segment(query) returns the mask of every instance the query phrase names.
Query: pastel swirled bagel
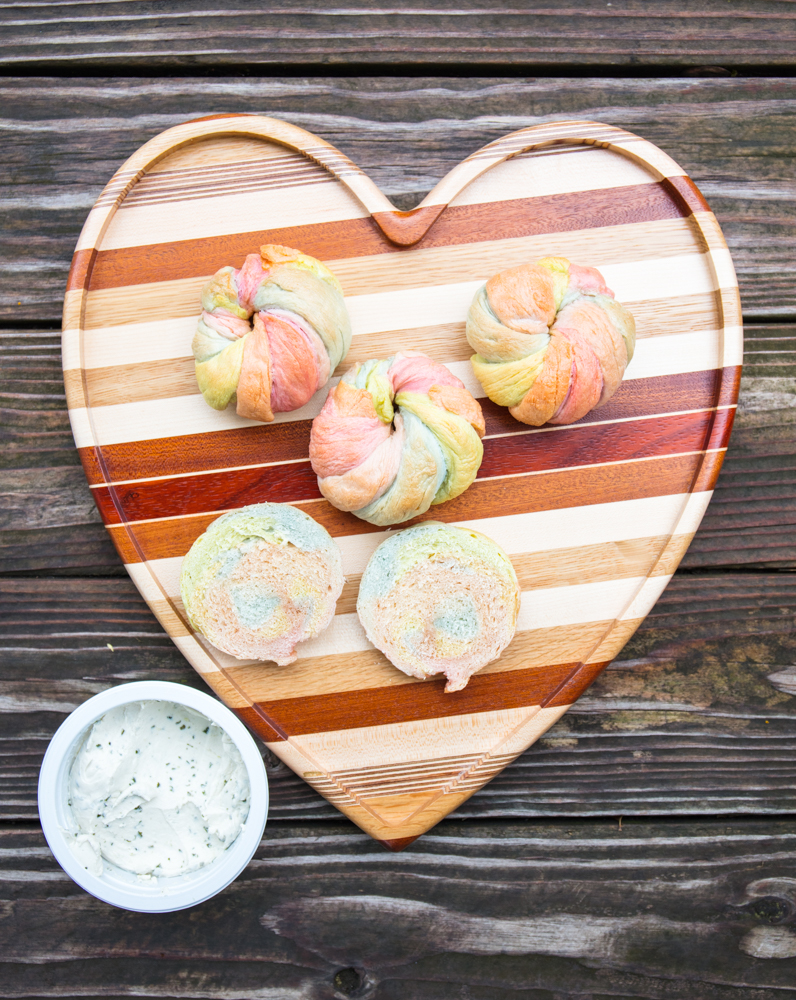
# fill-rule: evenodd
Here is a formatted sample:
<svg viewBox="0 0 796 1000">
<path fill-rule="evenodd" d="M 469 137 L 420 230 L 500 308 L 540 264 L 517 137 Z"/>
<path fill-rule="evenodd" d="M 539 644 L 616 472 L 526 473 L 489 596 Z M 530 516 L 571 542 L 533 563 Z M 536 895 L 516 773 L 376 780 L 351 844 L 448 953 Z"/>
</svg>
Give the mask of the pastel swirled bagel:
<svg viewBox="0 0 796 1000">
<path fill-rule="evenodd" d="M 498 657 L 514 636 L 521 596 L 515 570 L 506 554 L 491 538 L 470 529 L 429 521 L 392 534 L 374 552 L 361 579 L 357 611 L 368 638 L 399 669 L 411 676 L 424 679 L 440 673 L 447 677 L 446 692 L 463 690 L 472 674 Z"/>
<path fill-rule="evenodd" d="M 591 410 L 605 404 L 618 388 L 635 349 L 635 324 L 631 313 L 617 302 L 597 269 L 576 265 L 563 258 L 550 257 L 498 272 L 476 294 L 467 316 L 466 337 L 476 352 L 470 362 L 489 399 L 507 408 L 517 420 L 532 425 L 573 423 Z"/>
<path fill-rule="evenodd" d="M 338 509 L 351 512 L 370 523 L 383 526 L 402 522 L 462 493 L 474 481 L 483 456 L 484 419 L 480 406 L 451 371 L 419 352 L 406 351 L 383 360 L 370 360 L 353 366 L 333 390 L 312 425 L 309 454 L 322 494 Z"/>
<path fill-rule="evenodd" d="M 181 594 L 191 625 L 220 650 L 242 659 L 272 660 L 281 665 L 296 660 L 295 644 L 320 634 L 331 622 L 344 583 L 339 548 L 323 527 L 299 509 L 285 504 L 259 503 L 222 515 L 194 542 L 182 565 Z"/>
<path fill-rule="evenodd" d="M 274 413 L 295 410 L 307 403 L 316 391 L 324 386 L 351 346 L 351 327 L 340 284 L 330 270 L 315 258 L 286 247 L 265 244 L 258 254 L 249 254 L 240 270 L 230 266 L 221 268 L 202 289 L 202 314 L 192 343 L 198 385 L 208 405 L 221 411 L 234 401 L 238 415 L 267 422 L 274 419 Z"/>
</svg>

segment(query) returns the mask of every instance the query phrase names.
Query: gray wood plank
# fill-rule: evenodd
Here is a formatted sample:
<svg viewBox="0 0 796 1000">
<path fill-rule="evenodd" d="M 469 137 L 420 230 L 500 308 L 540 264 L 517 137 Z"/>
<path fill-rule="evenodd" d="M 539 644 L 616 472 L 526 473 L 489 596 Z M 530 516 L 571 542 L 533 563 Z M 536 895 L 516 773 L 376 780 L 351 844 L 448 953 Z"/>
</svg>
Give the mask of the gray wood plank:
<svg viewBox="0 0 796 1000">
<path fill-rule="evenodd" d="M 111 69 L 142 67 L 173 72 L 182 68 L 255 66 L 265 68 L 309 65 L 355 69 L 368 66 L 500 64 L 504 66 L 567 67 L 582 65 L 608 67 L 669 66 L 792 66 L 795 31 L 792 5 L 783 0 L 706 0 L 686 5 L 676 0 L 606 2 L 589 0 L 573 8 L 534 4 L 491 6 L 472 0 L 406 0 L 399 5 L 375 7 L 366 0 L 350 0 L 343 7 L 317 8 L 292 0 L 264 11 L 254 0 L 239 0 L 230 10 L 195 0 L 177 0 L 166 7 L 142 2 L 66 2 L 51 4 L 30 0 L 1 6 L 0 65 L 15 68 L 47 66 L 67 70 L 76 65 Z"/>
<path fill-rule="evenodd" d="M 738 409 L 727 455 L 709 507 L 693 542 L 681 564 L 684 569 L 726 566 L 765 566 L 789 569 L 796 567 L 796 361 L 796 328 L 775 325 L 745 327 L 744 365 Z"/>
<path fill-rule="evenodd" d="M 690 173 L 717 213 L 736 263 L 747 319 L 796 317 L 796 279 L 790 249 L 796 242 L 796 186 L 792 169 L 796 150 L 796 79 L 573 79 L 317 78 L 307 79 L 8 79 L 0 81 L 0 128 L 5 139 L 0 148 L 0 208 L 7 224 L 0 238 L 0 320 L 10 323 L 19 318 L 58 322 L 71 255 L 84 220 L 106 181 L 135 149 L 158 132 L 192 118 L 224 111 L 264 113 L 284 118 L 322 136 L 355 160 L 403 210 L 413 207 L 461 158 L 499 136 L 528 124 L 566 118 L 586 118 L 625 127 L 660 145 Z M 122 18 L 129 5 L 111 4 Z M 42 5 L 58 14 L 69 7 Z M 79 8 L 90 17 L 91 4 Z"/>
<path fill-rule="evenodd" d="M 65 407 L 58 336 L 51 331 L 0 331 L 0 441 L 0 573 L 36 573 L 121 575 L 125 572 L 101 523 L 75 451 Z M 796 465 L 794 426 L 796 422 L 796 325 L 749 325 L 739 410 L 728 453 L 711 505 L 682 565 L 689 569 L 740 566 L 783 569 L 796 567 Z"/>
<path fill-rule="evenodd" d="M 163 917 L 115 910 L 82 893 L 54 863 L 39 832 L 0 829 L 0 997 L 125 996 L 286 1000 L 357 997 L 373 1000 L 445 1000 L 457 996 L 475 1000 L 604 1000 L 621 997 L 655 1000 L 792 1000 L 796 995 L 796 834 L 790 821 L 702 822 L 459 823 L 449 820 L 396 856 L 390 854 L 358 832 L 339 824 L 286 824 L 269 827 L 252 863 L 238 880 L 216 898 L 192 910 Z"/>
<path fill-rule="evenodd" d="M 675 577 L 635 636 L 608 670 L 548 734 L 453 815 L 459 818 L 510 817 L 753 814 L 796 814 L 796 574 L 682 573 Z M 142 679 L 164 679 L 201 687 L 201 682 L 159 626 L 129 579 L 0 579 L 0 820 L 35 820 L 37 770 L 48 741 L 66 714 L 94 693 L 119 683 Z M 267 764 L 272 791 L 272 820 L 328 818 L 338 814 L 282 764 L 268 756 Z"/>
</svg>

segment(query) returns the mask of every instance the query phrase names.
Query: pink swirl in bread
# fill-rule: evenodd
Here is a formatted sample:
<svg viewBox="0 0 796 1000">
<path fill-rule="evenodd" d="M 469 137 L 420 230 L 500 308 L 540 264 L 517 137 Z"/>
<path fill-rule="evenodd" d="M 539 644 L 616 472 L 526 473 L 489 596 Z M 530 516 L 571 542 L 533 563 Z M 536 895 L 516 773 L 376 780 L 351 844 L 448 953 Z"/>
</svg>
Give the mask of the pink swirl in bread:
<svg viewBox="0 0 796 1000">
<path fill-rule="evenodd" d="M 440 673 L 447 677 L 446 693 L 464 689 L 471 675 L 498 657 L 514 636 L 519 608 L 520 593 L 516 573 L 506 553 L 494 542 L 479 531 L 428 521 L 390 535 L 375 551 L 363 574 L 356 609 L 369 639 L 399 669 L 411 676 L 424 679 Z"/>
<path fill-rule="evenodd" d="M 477 352 L 470 361 L 489 399 L 507 408 L 517 420 L 536 426 L 573 423 L 594 408 L 604 405 L 619 387 L 635 347 L 635 325 L 632 315 L 616 300 L 597 269 L 575 265 L 565 259 L 550 257 L 499 272 L 477 292 L 467 316 L 466 334 L 469 343 Z"/>
<path fill-rule="evenodd" d="M 191 625 L 219 649 L 241 659 L 272 660 L 281 665 L 296 660 L 295 644 L 317 635 L 330 624 L 344 581 L 339 549 L 325 529 L 301 510 L 286 504 L 262 503 L 241 508 L 218 517 L 194 543 L 183 562 L 180 591 Z"/>
<path fill-rule="evenodd" d="M 473 482 L 483 457 L 484 420 L 480 405 L 449 370 L 420 352 L 404 351 L 384 360 L 369 360 L 350 369 L 329 395 L 321 413 L 313 420 L 309 456 L 323 495 L 335 506 L 379 526 L 398 523 L 425 512 L 429 507 L 459 495 Z"/>
<path fill-rule="evenodd" d="M 348 351 L 351 340 L 351 327 L 341 288 L 333 273 L 315 258 L 279 245 L 264 245 L 257 254 L 248 254 L 242 268 L 224 267 L 205 285 L 202 295 L 202 311 L 192 345 L 198 384 L 208 405 L 221 410 L 234 401 L 238 415 L 267 422 L 274 419 L 274 413 L 295 410 L 304 405 L 323 386 Z"/>
</svg>

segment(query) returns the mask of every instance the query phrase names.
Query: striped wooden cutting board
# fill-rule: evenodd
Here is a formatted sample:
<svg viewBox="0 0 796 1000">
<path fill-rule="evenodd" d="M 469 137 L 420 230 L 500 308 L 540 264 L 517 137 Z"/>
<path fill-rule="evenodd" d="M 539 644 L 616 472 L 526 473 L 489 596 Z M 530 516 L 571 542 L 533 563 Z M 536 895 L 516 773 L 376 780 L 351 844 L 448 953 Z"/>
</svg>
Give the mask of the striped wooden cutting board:
<svg viewBox="0 0 796 1000">
<path fill-rule="evenodd" d="M 635 135 L 593 122 L 564 122 L 523 129 L 486 146 L 458 165 L 413 212 L 399 213 L 355 164 L 325 142 L 291 125 L 257 116 L 221 116 L 174 127 L 143 146 L 112 178 L 89 216 L 75 252 L 64 309 L 64 369 L 73 431 L 96 502 L 128 571 L 155 614 L 197 671 L 281 759 L 368 833 L 395 850 L 412 841 L 476 791 L 552 725 L 626 643 L 665 587 L 704 514 L 726 447 L 736 403 L 743 336 L 735 274 L 720 229 L 694 184 L 666 154 Z M 517 636 L 500 659 L 475 676 L 463 692 L 444 695 L 442 681 L 419 682 L 398 672 L 368 643 L 354 611 L 360 574 L 385 533 L 333 507 L 320 496 L 308 459 L 309 429 L 326 393 L 266 426 L 209 408 L 197 391 L 190 350 L 203 282 L 222 264 L 236 265 L 265 242 L 292 245 L 327 262 L 343 285 L 355 335 L 344 365 L 408 348 L 421 349 L 453 370 L 476 396 L 483 395 L 470 367 L 463 322 L 473 293 L 493 272 L 538 256 L 559 255 L 596 267 L 637 319 L 639 344 L 622 386 L 608 405 L 573 426 L 530 429 L 485 399 L 485 455 L 477 480 L 461 497 L 431 510 L 428 516 L 477 528 L 504 546 L 514 562 L 523 591 Z M 235 660 L 211 647 L 188 627 L 179 596 L 180 561 L 196 537 L 223 511 L 266 500 L 293 503 L 322 523 L 340 544 L 347 581 L 333 624 L 288 667 Z"/>
</svg>

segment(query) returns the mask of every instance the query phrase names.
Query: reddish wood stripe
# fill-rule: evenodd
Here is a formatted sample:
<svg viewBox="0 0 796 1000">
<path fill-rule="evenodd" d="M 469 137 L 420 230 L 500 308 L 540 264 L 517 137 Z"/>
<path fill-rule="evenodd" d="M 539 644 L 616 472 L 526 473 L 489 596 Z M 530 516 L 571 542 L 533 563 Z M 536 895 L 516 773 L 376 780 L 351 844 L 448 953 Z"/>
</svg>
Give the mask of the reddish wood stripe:
<svg viewBox="0 0 796 1000">
<path fill-rule="evenodd" d="M 690 177 L 682 175 L 675 175 L 664 180 L 664 184 L 678 204 L 683 214 L 686 215 L 701 211 L 710 212 L 710 207 L 701 193 Z"/>
<path fill-rule="evenodd" d="M 475 482 L 462 496 L 435 507 L 421 517 L 408 522 L 404 526 L 430 519 L 452 522 L 590 505 L 712 489 L 724 453 L 704 456 L 697 454 L 655 459 L 645 462 L 571 469 L 528 477 L 513 477 Z M 197 538 L 219 514 L 212 512 L 191 518 L 175 518 L 126 526 L 109 524 L 108 529 L 124 563 L 135 563 L 143 560 L 183 556 Z M 335 508 L 326 501 L 294 504 L 308 513 L 334 536 L 339 537 L 383 530 Z"/>
<path fill-rule="evenodd" d="M 411 844 L 420 837 L 420 833 L 419 835 L 400 838 L 381 840 L 376 839 L 376 842 L 381 844 L 393 852 L 399 852 Z"/>
<path fill-rule="evenodd" d="M 737 410 L 735 406 L 726 409 L 717 411 L 716 416 L 709 430 L 708 438 L 704 446 L 706 451 L 713 451 L 726 448 L 728 444 Z"/>
<path fill-rule="evenodd" d="M 311 421 L 294 421 L 285 423 L 103 446 L 104 474 L 93 448 L 81 448 L 81 456 L 89 482 L 94 485 L 105 482 L 105 474 L 111 482 L 135 480 L 245 466 L 257 462 L 301 460 L 308 456 Z M 584 417 L 579 424 L 636 417 L 730 404 L 736 397 L 741 367 L 721 369 L 625 381 L 608 404 Z M 507 409 L 485 399 L 481 401 L 486 421 L 487 435 L 506 433 L 523 433 L 523 426 L 512 417 Z M 529 427 L 524 433 L 535 433 Z"/>
<path fill-rule="evenodd" d="M 582 663 L 542 703 L 542 707 L 557 707 L 573 704 L 611 661 L 610 660 L 596 663 Z"/>
<path fill-rule="evenodd" d="M 731 410 L 705 410 L 611 424 L 579 425 L 543 433 L 513 435 L 484 441 L 484 455 L 477 482 L 497 477 L 522 475 L 610 462 L 625 462 L 637 459 L 701 451 L 707 447 L 711 432 L 718 441 L 724 437 Z M 132 522 L 156 518 L 186 516 L 216 510 L 226 510 L 260 502 L 290 503 L 320 499 L 316 476 L 308 460 L 283 465 L 215 472 L 199 476 L 179 477 L 112 487 L 100 486 L 92 492 L 105 523 Z"/>
<path fill-rule="evenodd" d="M 284 740 L 292 736 L 327 732 L 542 705 L 551 706 L 570 705 L 608 663 L 587 665 L 569 664 L 473 676 L 463 691 L 444 695 L 445 680 L 431 680 L 416 684 L 296 698 L 256 704 L 256 709 L 238 709 L 239 715 L 268 741 Z"/>
<path fill-rule="evenodd" d="M 289 154 L 269 162 L 255 161 L 248 164 L 231 164 L 162 171 L 148 176 L 146 185 L 135 185 L 120 207 L 123 209 L 145 205 L 170 203 L 273 188 L 292 187 L 335 181 L 331 175 L 321 173 L 303 157 Z"/>
<path fill-rule="evenodd" d="M 210 275 L 223 265 L 241 266 L 246 255 L 266 241 L 295 247 L 324 261 L 398 252 L 373 218 L 299 226 L 103 251 L 81 250 L 74 255 L 68 289 L 85 287 L 87 277 L 90 290 Z M 673 198 L 671 190 L 659 182 L 639 185 L 447 208 L 415 246 L 424 248 L 467 244 L 481 241 L 485 232 L 492 241 L 533 235 L 632 224 L 682 217 L 692 214 L 682 198 Z M 92 268 L 90 258 L 96 253 Z"/>
<path fill-rule="evenodd" d="M 407 212 L 394 211 L 390 212 L 375 213 L 372 217 L 385 235 L 394 243 L 404 246 L 410 246 L 419 242 L 443 212 L 446 206 L 439 205 L 413 209 Z"/>
</svg>

